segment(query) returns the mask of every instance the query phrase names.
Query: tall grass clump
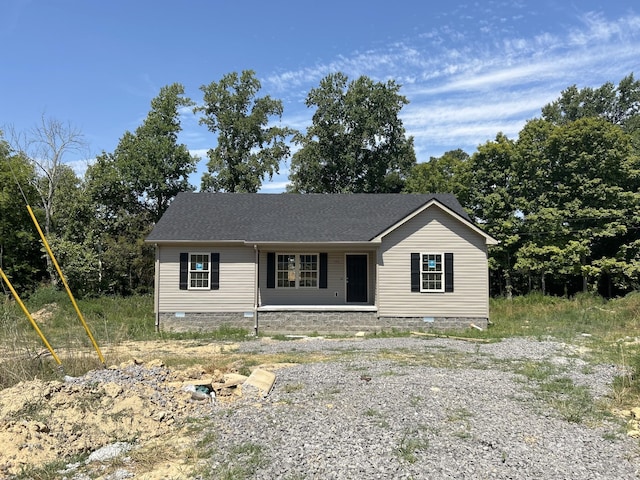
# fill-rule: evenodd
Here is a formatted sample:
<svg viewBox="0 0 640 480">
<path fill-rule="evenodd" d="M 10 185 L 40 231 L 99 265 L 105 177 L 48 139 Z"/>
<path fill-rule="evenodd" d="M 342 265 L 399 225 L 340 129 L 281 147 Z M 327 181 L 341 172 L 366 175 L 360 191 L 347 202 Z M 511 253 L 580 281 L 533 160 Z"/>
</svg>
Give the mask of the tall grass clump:
<svg viewBox="0 0 640 480">
<path fill-rule="evenodd" d="M 48 380 L 59 378 L 65 374 L 74 376 L 102 366 L 86 331 L 65 291 L 52 287 L 40 287 L 27 299 L 22 299 L 44 337 L 61 360 L 63 368 L 59 367 L 35 329 L 14 300 L 5 297 L 0 305 L 0 388 L 5 388 L 19 382 L 37 378 Z M 150 340 L 158 337 L 155 331 L 152 296 L 134 296 L 125 298 L 109 297 L 75 299 L 89 330 L 99 346 L 135 340 Z"/>
<path fill-rule="evenodd" d="M 78 376 L 102 366 L 94 347 L 66 292 L 58 288 L 48 286 L 37 289 L 24 303 L 44 336 L 62 362 L 62 369 L 50 354 L 39 336 L 16 302 L 4 297 L 0 304 L 0 388 L 5 388 L 19 382 L 38 378 L 44 380 L 60 378 L 64 375 Z M 93 338 L 104 355 L 106 347 L 132 341 L 171 340 L 236 341 L 245 340 L 249 332 L 225 324 L 213 332 L 184 332 L 180 333 L 156 332 L 152 295 L 134 295 L 127 297 L 106 296 L 98 297 L 76 298 L 77 305 Z"/>
<path fill-rule="evenodd" d="M 640 293 L 635 292 L 624 297 L 608 300 L 596 295 L 580 294 L 570 298 L 546 296 L 539 293 L 534 293 L 510 299 L 502 298 L 490 300 L 491 335 L 497 337 L 525 336 L 541 338 L 551 337 L 560 340 L 572 340 L 577 336 L 592 337 L 609 343 L 623 337 L 640 335 Z"/>
</svg>

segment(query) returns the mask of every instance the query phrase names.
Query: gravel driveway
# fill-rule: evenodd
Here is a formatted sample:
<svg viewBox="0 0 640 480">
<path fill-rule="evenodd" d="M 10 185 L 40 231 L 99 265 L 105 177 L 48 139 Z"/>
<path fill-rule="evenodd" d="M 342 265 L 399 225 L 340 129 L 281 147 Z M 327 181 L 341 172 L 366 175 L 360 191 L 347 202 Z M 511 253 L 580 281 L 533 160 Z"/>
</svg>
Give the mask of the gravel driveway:
<svg viewBox="0 0 640 480">
<path fill-rule="evenodd" d="M 263 399 L 244 399 L 231 407 L 220 404 L 213 407 L 217 431 L 212 462 L 216 478 L 301 479 L 639 479 L 638 441 L 626 437 L 623 421 L 606 414 L 597 404 L 607 401 L 613 379 L 619 373 L 614 365 L 592 365 L 581 359 L 577 348 L 559 342 L 512 339 L 486 345 L 447 339 L 419 338 L 387 338 L 383 339 L 341 340 L 312 339 L 292 342 L 247 342 L 240 345 L 240 351 L 262 353 L 290 352 L 329 355 L 329 361 L 302 364 L 278 370 L 276 383 L 270 395 Z"/>
</svg>

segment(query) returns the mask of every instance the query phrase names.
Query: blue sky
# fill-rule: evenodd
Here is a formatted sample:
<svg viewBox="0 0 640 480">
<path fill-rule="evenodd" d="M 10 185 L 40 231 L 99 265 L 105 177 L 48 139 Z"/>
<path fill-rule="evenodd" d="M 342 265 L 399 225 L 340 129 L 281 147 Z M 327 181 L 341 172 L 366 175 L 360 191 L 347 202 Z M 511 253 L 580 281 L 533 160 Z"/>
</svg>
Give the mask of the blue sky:
<svg viewBox="0 0 640 480">
<path fill-rule="evenodd" d="M 218 0 L 167 1 L 163 0 L 1 0 L 0 5 L 0 42 L 3 46 L 0 81 L 0 126 L 12 125 L 17 131 L 26 131 L 38 122 L 43 114 L 77 126 L 83 133 L 92 153 L 88 158 L 65 157 L 81 174 L 93 155 L 113 151 L 125 130 L 133 131 L 148 114 L 151 100 L 163 86 L 179 81 L 193 101 L 202 102 L 201 86 L 220 79 L 227 73 L 253 69 L 263 85 L 260 93 L 284 101 L 283 124 L 303 131 L 309 124 L 313 112 L 304 105 L 305 96 L 326 75 L 340 70 L 352 80 L 363 74 L 377 81 L 395 80 L 410 102 L 400 113 L 408 134 L 414 137 L 418 162 L 459 147 L 469 153 L 501 132 L 514 139 L 528 118 L 540 117 L 540 109 L 571 85 L 597 87 L 608 81 L 616 84 L 630 72 L 640 79 L 640 8 L 635 1 L 549 0 L 525 1 L 338 1 L 311 2 L 282 0 L 233 2 Z M 217 139 L 188 112 L 184 113 L 180 141 L 202 158 L 191 182 L 198 187 L 200 175 L 206 167 L 206 150 L 215 147 Z M 278 176 L 263 185 L 262 192 L 281 192 L 287 182 L 288 164 L 284 163 Z"/>
</svg>

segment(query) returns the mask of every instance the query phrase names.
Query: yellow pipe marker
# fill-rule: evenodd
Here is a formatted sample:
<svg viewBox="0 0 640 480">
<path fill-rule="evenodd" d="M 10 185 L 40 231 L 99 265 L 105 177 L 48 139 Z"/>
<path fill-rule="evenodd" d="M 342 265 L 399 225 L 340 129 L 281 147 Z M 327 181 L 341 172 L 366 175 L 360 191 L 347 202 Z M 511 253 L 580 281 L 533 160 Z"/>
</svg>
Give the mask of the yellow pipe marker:
<svg viewBox="0 0 640 480">
<path fill-rule="evenodd" d="M 8 286 L 13 296 L 25 314 L 40 337 L 47 348 L 50 352 L 57 363 L 61 366 L 61 362 L 56 354 L 41 331 L 30 313 L 26 307 L 23 303 L 7 277 L 0 267 L 0 276 L 3 280 Z"/>
<path fill-rule="evenodd" d="M 106 364 L 104 358 L 96 342 L 93 337 L 89 328 L 79 308 L 62 272 L 52 251 L 51 250 L 47 241 L 31 208 L 27 203 L 27 208 L 42 240 L 46 250 L 50 257 L 58 273 L 67 293 L 84 328 L 96 351 L 102 364 Z"/>
</svg>

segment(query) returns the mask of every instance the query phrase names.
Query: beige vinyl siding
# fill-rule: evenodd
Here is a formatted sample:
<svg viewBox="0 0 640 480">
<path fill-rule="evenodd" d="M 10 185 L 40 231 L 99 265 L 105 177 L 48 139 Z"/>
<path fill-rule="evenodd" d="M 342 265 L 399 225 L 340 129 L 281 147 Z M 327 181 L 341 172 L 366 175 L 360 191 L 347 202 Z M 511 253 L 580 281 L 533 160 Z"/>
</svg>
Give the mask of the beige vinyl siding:
<svg viewBox="0 0 640 480">
<path fill-rule="evenodd" d="M 158 246 L 159 251 L 158 300 L 158 312 L 235 312 L 252 311 L 254 306 L 254 288 L 255 254 L 253 248 L 238 246 L 231 247 L 227 246 L 204 245 L 190 246 Z M 216 290 L 179 290 L 179 261 L 181 252 L 198 253 L 207 253 L 216 252 L 220 253 L 220 288 Z"/>
<path fill-rule="evenodd" d="M 436 206 L 432 206 L 384 237 L 379 252 L 379 262 L 378 313 L 382 316 L 455 317 L 488 317 L 488 269 L 485 238 Z M 448 253 L 454 253 L 454 293 L 429 293 L 411 292 L 410 276 L 411 270 L 410 253 Z"/>
<path fill-rule="evenodd" d="M 373 305 L 375 300 L 376 251 L 340 250 L 333 250 L 329 248 L 300 249 L 299 247 L 294 248 L 279 247 L 275 250 L 260 249 L 260 274 L 260 306 L 285 305 L 347 305 L 346 300 L 345 268 L 346 254 L 368 254 L 368 304 Z M 327 262 L 328 266 L 327 277 L 327 288 L 267 288 L 267 255 L 269 251 L 282 254 L 313 254 L 328 253 Z"/>
</svg>

